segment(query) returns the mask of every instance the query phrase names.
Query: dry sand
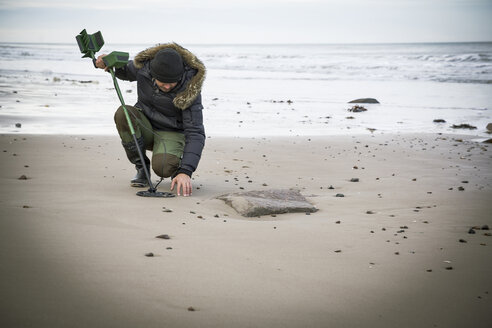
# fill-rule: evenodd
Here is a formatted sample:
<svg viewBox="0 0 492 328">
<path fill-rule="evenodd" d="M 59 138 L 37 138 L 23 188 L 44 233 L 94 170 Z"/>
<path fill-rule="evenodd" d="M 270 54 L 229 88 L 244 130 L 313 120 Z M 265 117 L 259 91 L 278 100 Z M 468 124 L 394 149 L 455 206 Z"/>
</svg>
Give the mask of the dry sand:
<svg viewBox="0 0 492 328">
<path fill-rule="evenodd" d="M 137 189 L 128 186 L 134 170 L 127 161 L 117 137 L 8 135 L 0 136 L 0 235 L 0 326 L 5 327 L 492 327 L 492 239 L 484 229 L 468 235 L 471 226 L 492 226 L 492 191 L 491 148 L 462 136 L 376 134 L 360 136 L 270 138 L 264 139 L 213 138 L 208 140 L 199 169 L 195 175 L 193 196 L 188 198 L 151 199 L 134 196 Z M 246 219 L 214 197 L 239 189 L 250 190 L 297 187 L 320 210 L 312 215 L 290 214 Z M 166 179 L 158 189 L 168 192 L 170 183 Z M 167 233 L 169 240 L 154 238 Z M 28 180 L 18 180 L 24 174 Z M 145 257 L 151 251 L 155 257 Z"/>
</svg>

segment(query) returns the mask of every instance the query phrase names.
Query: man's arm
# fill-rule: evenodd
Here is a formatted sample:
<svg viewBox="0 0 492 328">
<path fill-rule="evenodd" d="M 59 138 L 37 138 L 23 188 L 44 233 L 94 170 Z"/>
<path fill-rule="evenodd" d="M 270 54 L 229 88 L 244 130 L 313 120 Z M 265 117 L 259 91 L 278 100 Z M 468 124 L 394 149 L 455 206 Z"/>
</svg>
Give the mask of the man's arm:
<svg viewBox="0 0 492 328">
<path fill-rule="evenodd" d="M 172 181 L 171 190 L 173 190 L 175 185 L 177 186 L 177 192 L 179 196 L 181 188 L 183 192 L 183 196 L 188 196 L 192 194 L 191 175 L 197 168 L 205 142 L 205 135 L 203 123 L 201 98 L 200 94 L 191 107 L 183 111 L 183 123 L 185 138 L 185 145 L 181 162 L 181 165 Z"/>
<path fill-rule="evenodd" d="M 190 176 L 196 169 L 200 160 L 202 151 L 205 143 L 205 132 L 203 124 L 203 118 L 202 111 L 203 107 L 201 101 L 201 95 L 199 95 L 193 104 L 187 109 L 183 111 L 183 126 L 185 137 L 185 145 L 180 168 L 177 173 L 184 173 Z"/>
</svg>

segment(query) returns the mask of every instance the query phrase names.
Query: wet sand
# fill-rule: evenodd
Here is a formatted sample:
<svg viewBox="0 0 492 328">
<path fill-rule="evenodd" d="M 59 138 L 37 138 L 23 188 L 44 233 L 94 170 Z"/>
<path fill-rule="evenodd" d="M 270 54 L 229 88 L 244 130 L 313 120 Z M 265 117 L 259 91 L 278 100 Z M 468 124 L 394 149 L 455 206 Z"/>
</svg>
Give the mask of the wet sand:
<svg viewBox="0 0 492 328">
<path fill-rule="evenodd" d="M 118 138 L 113 136 L 62 136 L 0 135 L 0 293 L 0 326 L 5 327 L 379 327 L 491 327 L 492 321 L 489 311 L 492 306 L 492 238 L 484 226 L 492 227 L 492 155 L 490 146 L 472 141 L 471 137 L 433 134 L 379 134 L 324 137 L 252 138 L 209 138 L 198 170 L 194 176 L 194 196 L 165 199 L 139 198 L 128 184 L 135 171 L 127 161 Z M 303 213 L 244 218 L 215 197 L 228 192 L 269 189 L 298 188 L 320 211 L 307 215 Z M 165 180 L 158 190 L 169 191 L 169 180 Z M 154 238 L 163 234 L 169 235 L 170 239 Z M 475 226 L 474 234 L 467 233 Z"/>
</svg>

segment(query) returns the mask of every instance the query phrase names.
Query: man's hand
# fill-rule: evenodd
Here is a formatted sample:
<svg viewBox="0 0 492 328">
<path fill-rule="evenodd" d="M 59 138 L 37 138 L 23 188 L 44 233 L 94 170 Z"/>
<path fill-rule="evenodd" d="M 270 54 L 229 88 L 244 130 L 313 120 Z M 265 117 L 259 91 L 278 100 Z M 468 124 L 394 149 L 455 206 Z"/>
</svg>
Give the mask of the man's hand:
<svg viewBox="0 0 492 328">
<path fill-rule="evenodd" d="M 180 173 L 172 180 L 171 187 L 171 191 L 174 190 L 174 186 L 177 185 L 177 195 L 179 196 L 181 195 L 180 190 L 182 190 L 183 196 L 191 196 L 192 192 L 191 178 L 186 174 L 182 173 Z"/>
<path fill-rule="evenodd" d="M 99 56 L 98 57 L 96 60 L 96 67 L 103 69 L 106 71 L 108 71 L 108 69 L 105 64 L 102 58 L 106 56 L 108 54 L 103 54 Z"/>
</svg>

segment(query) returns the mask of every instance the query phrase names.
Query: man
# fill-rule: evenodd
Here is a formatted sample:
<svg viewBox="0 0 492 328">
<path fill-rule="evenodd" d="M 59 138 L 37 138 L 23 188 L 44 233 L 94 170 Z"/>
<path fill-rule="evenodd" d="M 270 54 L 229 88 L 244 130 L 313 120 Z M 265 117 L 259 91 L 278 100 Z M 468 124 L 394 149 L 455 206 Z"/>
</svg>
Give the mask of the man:
<svg viewBox="0 0 492 328">
<path fill-rule="evenodd" d="M 134 143 L 122 106 L 118 108 L 115 114 L 115 123 L 129 161 L 136 166 L 137 173 L 130 185 L 137 187 L 145 187 L 148 183 L 145 175 L 144 166 L 150 169 L 150 161 L 145 154 L 145 150 L 152 150 L 152 169 L 159 177 L 172 177 L 171 190 L 176 186 L 178 195 L 188 196 L 192 194 L 191 177 L 198 165 L 205 142 L 205 135 L 202 116 L 201 89 L 205 77 L 206 69 L 202 62 L 188 50 L 175 43 L 157 45 L 141 52 L 123 68 L 116 69 L 115 74 L 117 78 L 124 80 L 137 81 L 138 100 L 135 106 L 126 106 L 136 133 L 138 144 Z M 96 67 L 103 69 L 107 69 L 103 61 L 105 54 L 98 57 L 96 61 Z M 136 147 L 140 147 L 144 155 L 144 164 L 141 160 Z"/>
</svg>

